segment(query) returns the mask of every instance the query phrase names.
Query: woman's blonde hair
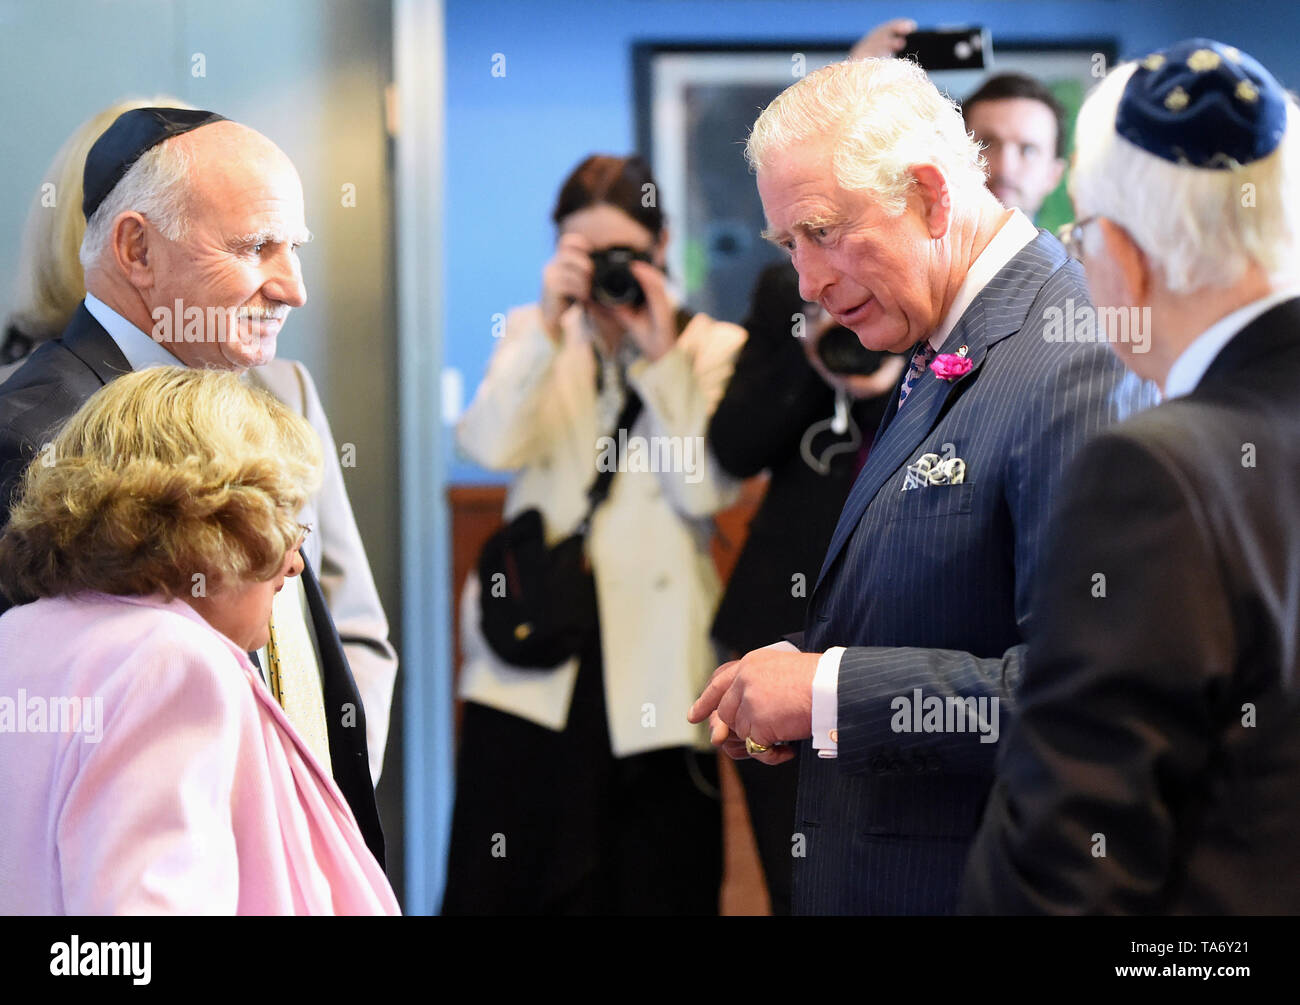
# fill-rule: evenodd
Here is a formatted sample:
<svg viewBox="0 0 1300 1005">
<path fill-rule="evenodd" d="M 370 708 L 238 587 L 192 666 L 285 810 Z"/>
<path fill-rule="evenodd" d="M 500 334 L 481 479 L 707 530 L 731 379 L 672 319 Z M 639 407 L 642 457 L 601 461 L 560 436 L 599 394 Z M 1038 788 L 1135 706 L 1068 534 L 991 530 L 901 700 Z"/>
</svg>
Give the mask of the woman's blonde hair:
<svg viewBox="0 0 1300 1005">
<path fill-rule="evenodd" d="M 26 220 L 14 294 L 14 306 L 8 321 L 23 335 L 37 342 L 57 337 L 67 325 L 85 294 L 84 270 L 79 255 L 87 225 L 82 210 L 84 169 L 87 153 L 99 137 L 124 112 L 141 107 L 192 107 L 168 95 L 151 98 L 123 100 L 107 107 L 81 124 L 66 140 L 47 169 Z M 45 186 L 55 186 L 50 194 Z"/>
<path fill-rule="evenodd" d="M 14 603 L 89 590 L 118 595 L 210 595 L 236 582 L 272 578 L 301 533 L 295 515 L 319 485 L 322 468 L 321 443 L 308 423 L 265 392 L 249 387 L 233 372 L 155 366 L 120 377 L 93 395 L 29 465 L 0 543 L 0 587 Z"/>
</svg>

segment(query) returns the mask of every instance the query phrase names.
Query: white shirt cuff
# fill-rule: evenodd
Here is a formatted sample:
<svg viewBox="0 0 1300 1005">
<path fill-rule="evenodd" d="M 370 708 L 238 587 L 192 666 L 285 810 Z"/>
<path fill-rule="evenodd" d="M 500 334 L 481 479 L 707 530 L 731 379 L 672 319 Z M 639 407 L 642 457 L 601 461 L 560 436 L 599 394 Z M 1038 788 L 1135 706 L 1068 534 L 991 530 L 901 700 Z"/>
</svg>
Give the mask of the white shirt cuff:
<svg viewBox="0 0 1300 1005">
<path fill-rule="evenodd" d="M 820 758 L 837 758 L 838 736 L 837 732 L 838 714 L 838 675 L 841 658 L 845 647 L 832 647 L 821 655 L 814 678 L 812 693 L 812 743 Z"/>
</svg>

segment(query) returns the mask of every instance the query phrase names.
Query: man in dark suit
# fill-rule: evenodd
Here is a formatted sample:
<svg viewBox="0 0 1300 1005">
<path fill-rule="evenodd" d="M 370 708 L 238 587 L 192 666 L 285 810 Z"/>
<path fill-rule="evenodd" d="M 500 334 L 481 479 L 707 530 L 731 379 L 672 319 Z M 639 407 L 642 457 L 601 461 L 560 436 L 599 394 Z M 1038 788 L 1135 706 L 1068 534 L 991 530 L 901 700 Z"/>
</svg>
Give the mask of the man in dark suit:
<svg viewBox="0 0 1300 1005">
<path fill-rule="evenodd" d="M 985 188 L 978 152 L 956 110 L 913 63 L 867 59 L 817 70 L 779 96 L 757 120 L 746 151 L 756 170 L 771 238 L 791 252 L 805 300 L 818 301 L 869 348 L 908 352 L 912 361 L 841 514 L 812 596 L 799 649 L 782 642 L 720 667 L 690 715 L 711 718 L 714 740 L 731 754 L 781 764 L 800 748 L 798 807 L 791 840 L 796 913 L 942 913 L 954 910 L 966 853 L 993 777 L 995 742 L 1018 676 L 1043 523 L 1066 460 L 1093 433 L 1142 401 L 1140 381 L 1121 386 L 1124 370 L 1103 346 L 1045 338 L 1044 319 L 1054 311 L 1089 305 L 1081 272 L 1054 238 L 1037 231 L 1021 212 L 1002 208 Z"/>
<path fill-rule="evenodd" d="M 86 159 L 83 209 L 88 223 L 81 251 L 88 293 L 62 337 L 40 347 L 0 388 L 0 527 L 6 522 L 17 480 L 61 425 L 95 390 L 124 373 L 157 364 L 244 370 L 274 357 L 276 336 L 290 309 L 306 302 L 296 248 L 311 237 L 305 227 L 301 183 L 289 158 L 264 136 L 210 112 L 157 107 L 124 112 L 93 145 Z M 319 758 L 329 766 L 377 860 L 384 863 L 384 841 L 368 765 L 364 709 L 315 574 L 308 568 L 279 597 L 274 624 L 286 642 L 275 658 L 302 683 L 284 709 Z"/>
<path fill-rule="evenodd" d="M 1230 46 L 1195 38 L 1116 69 L 1089 99 L 1077 121 L 1078 162 L 1071 189 L 1081 218 L 1071 238 L 1098 304 L 1149 314 L 1149 352 L 1117 340 L 1114 348 L 1133 371 L 1162 385 L 1168 401 L 1089 443 L 1070 470 L 1049 542 L 1015 722 L 999 761 L 998 779 L 967 868 L 962 908 L 975 913 L 1299 913 L 1300 881 L 1296 852 L 1300 813 L 1300 290 L 1294 274 L 1294 235 L 1300 232 L 1300 198 L 1293 182 L 1300 160 L 1296 105 L 1260 64 Z"/>
</svg>

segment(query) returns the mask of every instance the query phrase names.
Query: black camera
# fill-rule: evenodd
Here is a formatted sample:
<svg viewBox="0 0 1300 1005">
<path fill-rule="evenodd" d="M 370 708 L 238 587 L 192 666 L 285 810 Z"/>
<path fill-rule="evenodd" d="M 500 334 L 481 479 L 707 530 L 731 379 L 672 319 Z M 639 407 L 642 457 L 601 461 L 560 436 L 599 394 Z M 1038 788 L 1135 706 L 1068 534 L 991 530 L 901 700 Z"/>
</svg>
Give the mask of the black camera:
<svg viewBox="0 0 1300 1005">
<path fill-rule="evenodd" d="M 628 305 L 635 308 L 645 303 L 645 292 L 632 274 L 629 265 L 632 261 L 651 262 L 650 254 L 628 247 L 617 246 L 590 253 L 593 266 L 593 273 L 591 293 L 593 299 L 604 306 Z"/>
<path fill-rule="evenodd" d="M 823 364 L 832 373 L 842 375 L 867 375 L 875 372 L 881 364 L 884 353 L 871 350 L 863 346 L 854 332 L 842 326 L 835 326 L 826 331 L 817 342 L 816 351 Z"/>
</svg>

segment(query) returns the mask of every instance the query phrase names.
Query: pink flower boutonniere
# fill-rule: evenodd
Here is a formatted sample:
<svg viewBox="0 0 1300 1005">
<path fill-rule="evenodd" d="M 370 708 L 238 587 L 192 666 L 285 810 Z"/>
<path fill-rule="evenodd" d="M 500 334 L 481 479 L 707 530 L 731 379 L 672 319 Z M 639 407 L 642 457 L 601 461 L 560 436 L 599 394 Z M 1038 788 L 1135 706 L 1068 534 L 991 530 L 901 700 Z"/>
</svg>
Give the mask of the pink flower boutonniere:
<svg viewBox="0 0 1300 1005">
<path fill-rule="evenodd" d="M 938 378 L 949 381 L 955 380 L 969 373 L 973 367 L 973 361 L 967 357 L 967 347 L 962 345 L 956 354 L 948 353 L 939 353 L 929 366 Z"/>
</svg>

